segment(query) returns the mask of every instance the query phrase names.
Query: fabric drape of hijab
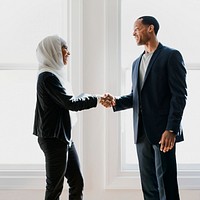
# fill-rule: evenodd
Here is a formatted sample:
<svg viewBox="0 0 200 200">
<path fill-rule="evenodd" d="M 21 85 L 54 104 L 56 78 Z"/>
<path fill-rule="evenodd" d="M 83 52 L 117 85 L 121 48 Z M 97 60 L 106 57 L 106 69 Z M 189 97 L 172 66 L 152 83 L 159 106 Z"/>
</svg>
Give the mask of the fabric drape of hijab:
<svg viewBox="0 0 200 200">
<path fill-rule="evenodd" d="M 62 52 L 62 46 L 67 46 L 65 41 L 60 37 L 56 35 L 52 36 L 49 36 L 43 39 L 38 45 L 36 52 L 37 59 L 39 64 L 38 75 L 44 72 L 50 72 L 54 74 L 59 80 L 64 88 L 67 94 L 70 95 L 74 96 L 73 93 L 71 85 L 67 80 L 66 82 L 66 70 L 64 66 Z M 77 117 L 75 112 L 70 112 L 71 123 L 73 127 L 77 121 Z"/>
</svg>

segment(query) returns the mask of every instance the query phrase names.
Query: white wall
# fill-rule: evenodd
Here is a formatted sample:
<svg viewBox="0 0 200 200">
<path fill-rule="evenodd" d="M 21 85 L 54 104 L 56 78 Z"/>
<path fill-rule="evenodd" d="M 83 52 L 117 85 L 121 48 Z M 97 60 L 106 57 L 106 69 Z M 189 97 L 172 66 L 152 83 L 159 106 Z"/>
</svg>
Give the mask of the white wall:
<svg viewBox="0 0 200 200">
<path fill-rule="evenodd" d="M 70 14 L 71 20 L 69 36 L 72 42 L 75 41 L 71 46 L 71 62 L 70 66 L 73 67 L 70 72 L 70 77 L 73 83 L 76 95 L 81 92 L 93 93 L 97 93 L 101 94 L 108 91 L 119 95 L 119 74 L 113 73 L 118 66 L 110 64 L 110 59 L 113 56 L 108 49 L 111 35 L 107 31 L 108 29 L 114 34 L 115 30 L 109 29 L 112 21 L 107 21 L 107 10 L 108 6 L 117 6 L 114 0 L 71 0 L 70 3 L 72 13 Z M 99 106 L 98 108 L 86 111 L 79 115 L 79 122 L 74 131 L 74 139 L 77 145 L 81 161 L 81 165 L 85 180 L 85 185 L 84 198 L 88 200 L 109 200 L 113 199 L 118 200 L 124 199 L 129 200 L 142 200 L 142 194 L 140 189 L 110 189 L 107 186 L 107 180 L 109 173 L 109 169 L 113 169 L 112 163 L 109 160 L 118 156 L 118 151 L 114 151 L 118 143 L 107 138 L 111 135 L 117 134 L 117 130 L 110 128 L 109 124 L 118 122 L 118 114 L 113 115 L 111 110 L 106 110 Z M 0 171 L 0 200 L 24 200 L 28 198 L 30 200 L 39 199 L 43 199 L 44 194 L 42 189 L 44 186 L 44 170 L 38 166 L 32 170 L 30 164 L 23 169 L 14 169 L 9 165 L 10 168 L 2 167 Z M 199 200 L 200 190 L 181 190 L 181 200 L 188 200 L 192 195 L 192 200 Z M 108 150 L 108 146 L 113 146 L 111 156 Z M 14 84 L 19 80 L 12 79 L 9 83 Z M 7 149 L 8 146 L 5 140 L 5 146 L 1 149 Z M 65 190 L 61 199 L 65 199 L 66 192 Z M 117 48 L 113 48 L 113 54 L 117 53 Z M 19 163 L 23 164 L 21 158 Z M 27 84 L 31 80 L 26 80 Z M 117 43 L 112 45 L 116 47 Z M 34 154 L 35 148 L 32 152 Z M 113 23 L 116 21 L 113 19 Z"/>
</svg>

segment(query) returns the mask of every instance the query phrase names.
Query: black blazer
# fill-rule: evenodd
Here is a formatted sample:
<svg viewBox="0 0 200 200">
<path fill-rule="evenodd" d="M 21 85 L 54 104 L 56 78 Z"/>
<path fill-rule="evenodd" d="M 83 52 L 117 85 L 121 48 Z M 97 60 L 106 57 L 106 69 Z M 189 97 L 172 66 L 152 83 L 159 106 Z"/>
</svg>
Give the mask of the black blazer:
<svg viewBox="0 0 200 200">
<path fill-rule="evenodd" d="M 184 62 L 182 56 L 179 51 L 167 47 L 160 44 L 159 45 L 153 54 L 146 72 L 142 89 L 140 90 L 138 86 L 139 82 L 138 78 L 139 68 L 140 63 L 142 55 L 137 59 L 133 62 L 132 69 L 132 90 L 130 94 L 119 97 L 116 101 L 116 106 L 114 107 L 114 111 L 117 111 L 130 108 L 133 108 L 134 141 L 137 144 L 138 132 L 139 110 L 141 111 L 143 122 L 144 128 L 146 133 L 149 140 L 152 144 L 158 144 L 161 138 L 162 133 L 166 130 L 172 130 L 177 136 L 176 141 L 183 141 L 183 133 L 180 127 L 183 112 L 186 102 L 187 91 L 186 90 L 186 70 L 184 66 Z"/>
<path fill-rule="evenodd" d="M 79 111 L 97 106 L 97 97 L 88 95 L 83 97 L 72 99 L 71 100 L 72 96 L 67 95 L 58 78 L 53 74 L 49 72 L 44 72 L 39 75 L 37 83 L 37 99 L 35 113 L 35 118 L 34 123 L 33 134 L 39 137 L 50 138 L 57 138 L 65 142 L 69 142 L 71 138 L 71 124 L 70 119 L 69 110 L 74 111 Z"/>
</svg>

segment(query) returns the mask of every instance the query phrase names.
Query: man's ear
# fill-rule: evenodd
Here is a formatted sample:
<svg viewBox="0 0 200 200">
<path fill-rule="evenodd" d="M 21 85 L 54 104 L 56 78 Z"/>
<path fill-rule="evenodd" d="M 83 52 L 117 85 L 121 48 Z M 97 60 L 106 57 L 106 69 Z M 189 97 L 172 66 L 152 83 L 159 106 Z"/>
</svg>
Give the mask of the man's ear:
<svg viewBox="0 0 200 200">
<path fill-rule="evenodd" d="M 148 28 L 148 30 L 150 33 L 154 32 L 154 25 L 150 25 Z"/>
</svg>

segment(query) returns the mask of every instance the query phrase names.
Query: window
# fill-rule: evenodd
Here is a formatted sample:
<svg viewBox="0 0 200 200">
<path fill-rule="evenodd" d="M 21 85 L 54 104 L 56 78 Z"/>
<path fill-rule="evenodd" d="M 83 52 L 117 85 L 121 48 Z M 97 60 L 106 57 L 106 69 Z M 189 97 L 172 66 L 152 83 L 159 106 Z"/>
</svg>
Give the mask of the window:
<svg viewBox="0 0 200 200">
<path fill-rule="evenodd" d="M 72 79 L 73 86 L 76 90 L 80 90 L 81 86 L 81 54 L 82 48 L 81 43 L 82 29 L 81 25 L 82 11 L 82 6 L 81 1 L 76 1 L 54 0 L 50 1 L 46 0 L 40 1 L 41 0 L 29 1 L 24 0 L 14 1 L 9 0 L 2 3 L 0 9 L 0 14 L 1 36 L 0 40 L 1 46 L 0 52 L 1 56 L 0 61 L 0 89 L 1 93 L 0 108 L 0 131 L 1 138 L 0 143 L 0 171 L 1 179 L 5 182 L 0 188 L 7 189 L 40 189 L 45 187 L 44 157 L 37 143 L 37 138 L 32 134 L 36 96 L 37 62 L 35 52 L 38 42 L 48 35 L 58 34 L 66 40 L 69 46 L 70 52 L 73 56 L 70 60 L 70 66 L 76 66 L 76 69 L 69 67 L 67 74 L 69 79 L 76 77 L 79 81 Z M 80 148 L 81 138 L 78 134 L 73 138 L 77 140 L 77 147 Z M 81 129 L 80 125 L 76 125 L 76 129 Z"/>
<path fill-rule="evenodd" d="M 179 164 L 200 164 L 200 158 L 197 154 L 198 150 L 198 141 L 200 141 L 200 136 L 197 132 L 198 128 L 198 121 L 200 114 L 200 109 L 198 105 L 199 99 L 199 94 L 198 89 L 200 73 L 200 62 L 198 52 L 198 46 L 197 42 L 200 31 L 197 25 L 198 13 L 200 3 L 195 0 L 193 2 L 173 1 L 173 9 L 170 1 L 162 2 L 162 5 L 159 0 L 153 0 L 150 5 L 147 1 L 137 2 L 137 4 L 130 0 L 121 0 L 121 63 L 122 77 L 121 81 L 123 94 L 129 93 L 131 88 L 131 66 L 134 59 L 142 53 L 143 48 L 137 46 L 132 35 L 134 20 L 143 15 L 152 15 L 156 17 L 160 24 L 160 29 L 158 33 L 158 38 L 161 43 L 167 46 L 178 49 L 182 54 L 188 70 L 187 78 L 188 90 L 188 98 L 186 107 L 183 118 L 183 125 L 185 138 L 185 142 L 179 143 L 177 146 L 177 160 Z M 132 138 L 133 133 L 131 120 L 132 115 L 132 111 L 128 111 L 121 114 L 122 125 L 121 129 L 124 139 L 122 142 L 123 162 L 122 166 L 126 169 L 128 169 L 132 166 L 137 163 L 137 159 L 135 157 L 135 149 L 132 144 L 133 139 Z M 182 14 L 184 10 L 189 10 L 193 10 L 186 18 Z M 187 25 L 193 29 L 188 31 Z"/>
<path fill-rule="evenodd" d="M 35 53 L 37 45 L 43 38 L 49 35 L 57 34 L 63 37 L 67 40 L 66 35 L 69 37 L 67 33 L 68 29 L 67 29 L 69 17 L 66 13 L 69 7 L 65 0 L 55 0 L 51 1 L 45 0 L 41 1 L 39 0 L 31 1 L 21 0 L 14 2 L 9 0 L 3 2 L 0 8 L 0 17 L 1 35 L 0 39 L 1 47 L 0 52 L 1 56 L 0 61 L 0 88 L 1 92 L 0 109 L 1 116 L 0 117 L 1 122 L 0 127 L 1 131 L 0 150 L 0 170 L 2 165 L 43 164 L 44 162 L 44 158 L 37 144 L 37 138 L 32 135 L 34 111 L 36 96 L 37 64 L 36 55 Z"/>
<path fill-rule="evenodd" d="M 198 23 L 198 11 L 200 7 L 200 2 L 195 0 L 189 2 L 180 0 L 172 1 L 173 0 L 161 2 L 158 0 L 136 2 L 131 0 L 111 0 L 106 3 L 107 13 L 107 62 L 108 76 L 112 77 L 107 84 L 108 91 L 112 92 L 115 95 L 130 94 L 131 86 L 131 71 L 132 63 L 143 51 L 143 47 L 137 46 L 132 35 L 134 21 L 139 17 L 145 15 L 154 15 L 159 21 L 161 27 L 158 34 L 158 39 L 164 45 L 177 49 L 182 53 L 188 72 L 187 76 L 188 94 L 187 104 L 184 113 L 183 122 L 185 141 L 177 145 L 178 176 L 181 189 L 195 189 L 200 187 L 199 183 L 200 159 L 197 154 L 200 138 L 198 132 L 198 120 L 200 116 L 199 99 L 199 90 L 198 90 L 200 71 L 200 62 L 198 54 L 198 37 L 200 30 L 197 25 Z M 137 189 L 141 187 L 140 183 L 136 151 L 133 142 L 132 110 L 126 110 L 116 114 L 110 113 L 107 114 L 107 131 L 109 135 L 106 138 L 106 188 L 111 189 Z M 115 66 L 115 77 L 110 71 L 111 66 Z M 186 18 L 182 13 L 189 13 Z M 111 142 L 116 145 L 109 146 Z"/>
</svg>

